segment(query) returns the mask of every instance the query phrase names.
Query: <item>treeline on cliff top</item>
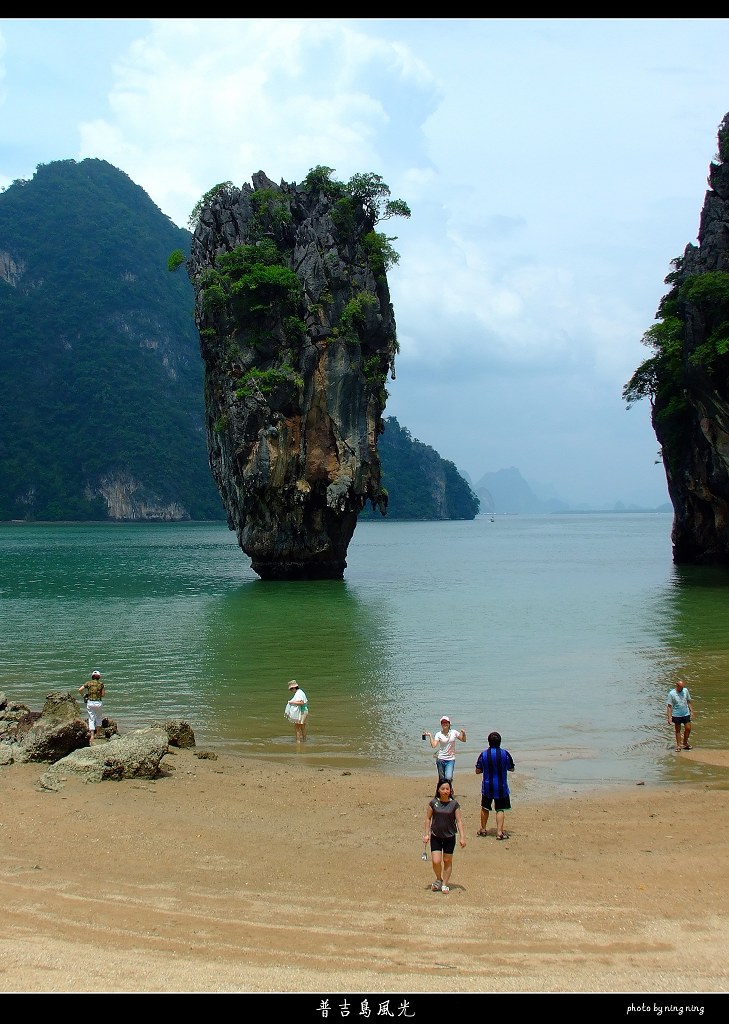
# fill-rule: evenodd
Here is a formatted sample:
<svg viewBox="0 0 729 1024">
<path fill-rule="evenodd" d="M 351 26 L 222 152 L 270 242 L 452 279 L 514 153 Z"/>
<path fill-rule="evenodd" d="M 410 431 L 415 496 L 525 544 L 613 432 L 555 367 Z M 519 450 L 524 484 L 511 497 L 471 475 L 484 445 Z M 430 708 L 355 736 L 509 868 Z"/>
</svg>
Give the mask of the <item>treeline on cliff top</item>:
<svg viewBox="0 0 729 1024">
<path fill-rule="evenodd" d="M 55 161 L 38 167 L 32 180 L 17 180 L 0 194 L 0 377 L 4 385 L 4 415 L 0 420 L 0 520 L 96 521 L 109 519 L 108 505 L 99 492 L 99 481 L 110 477 L 140 481 L 160 504 L 176 504 L 192 520 L 222 520 L 226 517 L 209 469 L 204 423 L 203 371 L 193 314 L 193 291 L 185 276 L 167 272 L 170 251 L 189 252 L 190 232 L 177 227 L 125 173 L 99 159 Z M 390 418 L 379 443 L 384 485 L 389 495 L 388 519 L 474 518 L 479 502 L 456 468 Z M 435 481 L 446 486 L 445 500 L 438 501 L 432 489 Z M 362 517 L 382 519 L 367 510 Z"/>
</svg>

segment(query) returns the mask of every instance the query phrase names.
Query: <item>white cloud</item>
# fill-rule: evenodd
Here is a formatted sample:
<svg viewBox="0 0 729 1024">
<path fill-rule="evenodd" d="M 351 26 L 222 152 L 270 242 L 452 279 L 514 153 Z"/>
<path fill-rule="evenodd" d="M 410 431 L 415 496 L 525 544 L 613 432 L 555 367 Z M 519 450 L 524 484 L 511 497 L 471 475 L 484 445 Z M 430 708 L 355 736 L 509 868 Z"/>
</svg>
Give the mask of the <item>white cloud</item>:
<svg viewBox="0 0 729 1024">
<path fill-rule="evenodd" d="M 509 464 L 546 483 L 605 500 L 667 499 L 646 405 L 625 412 L 621 388 L 646 353 L 639 341 L 653 320 L 673 258 L 695 239 L 718 125 L 729 106 L 728 23 L 727 19 L 405 18 L 383 19 L 201 19 L 7 19 L 0 22 L 0 183 L 31 176 L 36 163 L 71 156 L 104 158 L 127 173 L 181 227 L 201 195 L 220 181 L 245 182 L 259 169 L 275 180 L 300 181 L 313 165 L 329 165 L 342 181 L 359 171 L 377 172 L 412 209 L 412 218 L 382 224 L 402 258 L 389 275 L 401 349 L 388 407 L 412 433 L 476 477 Z"/>
</svg>

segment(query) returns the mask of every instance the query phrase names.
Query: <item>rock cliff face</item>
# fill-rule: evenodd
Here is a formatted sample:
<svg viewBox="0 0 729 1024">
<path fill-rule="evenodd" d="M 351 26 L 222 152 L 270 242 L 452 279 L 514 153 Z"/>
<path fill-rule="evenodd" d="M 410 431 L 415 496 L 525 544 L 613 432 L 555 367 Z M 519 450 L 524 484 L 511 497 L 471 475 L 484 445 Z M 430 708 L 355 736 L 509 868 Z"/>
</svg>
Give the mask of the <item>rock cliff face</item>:
<svg viewBox="0 0 729 1024">
<path fill-rule="evenodd" d="M 655 354 L 638 369 L 623 393 L 629 402 L 648 395 L 652 405 L 652 422 L 660 447 L 674 513 L 672 536 L 674 561 L 678 564 L 729 564 L 729 113 L 718 128 L 718 156 L 709 168 L 709 186 L 702 210 L 697 245 L 688 244 L 682 256 L 673 261 L 675 269 L 665 280 L 673 286 L 661 302 L 656 323 L 643 338 Z"/>
<path fill-rule="evenodd" d="M 155 492 L 126 472 L 102 474 L 93 481 L 86 484 L 84 494 L 89 501 L 100 496 L 104 501 L 110 518 L 122 521 L 175 522 L 189 520 L 190 516 L 186 509 L 178 502 L 163 502 Z"/>
<path fill-rule="evenodd" d="M 187 268 L 195 293 L 195 312 L 205 370 L 205 394 L 210 465 L 232 529 L 262 579 L 341 578 L 346 566 L 346 551 L 365 501 L 384 507 L 377 443 L 386 397 L 385 380 L 393 368 L 397 332 L 386 279 L 387 238 L 374 230 L 378 210 L 322 175 L 309 174 L 302 185 L 273 182 L 261 171 L 239 189 L 228 182 L 209 193 L 200 209 Z"/>
</svg>

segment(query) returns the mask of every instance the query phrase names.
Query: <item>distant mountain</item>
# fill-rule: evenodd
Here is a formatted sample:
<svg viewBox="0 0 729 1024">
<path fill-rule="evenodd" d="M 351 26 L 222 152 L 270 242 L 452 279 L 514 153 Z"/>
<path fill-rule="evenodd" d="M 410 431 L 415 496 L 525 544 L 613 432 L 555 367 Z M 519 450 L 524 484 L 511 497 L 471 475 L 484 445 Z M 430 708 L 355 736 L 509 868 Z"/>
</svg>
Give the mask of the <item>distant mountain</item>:
<svg viewBox="0 0 729 1024">
<path fill-rule="evenodd" d="M 126 174 L 100 159 L 58 161 L 39 166 L 32 180 L 17 180 L 0 194 L 0 380 L 3 386 L 3 415 L 0 419 L 0 520 L 225 520 L 225 513 L 209 468 L 204 421 L 203 372 L 198 335 L 192 315 L 194 296 L 187 275 L 168 272 L 168 258 L 175 249 L 189 253 L 191 233 L 177 227 Z M 473 519 L 478 512 L 478 500 L 455 467 L 389 417 L 379 443 L 383 485 L 389 492 L 388 519 Z"/>
<path fill-rule="evenodd" d="M 402 427 L 394 416 L 385 419 L 385 429 L 378 442 L 382 470 L 381 483 L 388 493 L 387 519 L 435 520 L 474 519 L 479 510 L 479 499 L 453 463 L 444 459 L 432 448 L 413 438 L 407 428 Z M 360 514 L 359 519 L 382 518 L 380 512 L 373 512 L 369 504 Z"/>
<path fill-rule="evenodd" d="M 222 519 L 225 515 L 208 467 L 199 340 L 192 317 L 193 293 L 186 276 L 168 273 L 167 260 L 173 249 L 189 250 L 189 233 L 176 227 L 127 175 L 100 159 L 40 164 L 32 181 L 16 181 L 0 195 L 0 375 L 3 385 L 3 416 L 0 420 L 0 519 Z"/>
<path fill-rule="evenodd" d="M 481 501 L 481 510 L 485 512 L 534 514 L 569 510 L 569 505 L 558 498 L 540 499 L 514 466 L 509 468 L 483 474 L 473 489 Z"/>
</svg>

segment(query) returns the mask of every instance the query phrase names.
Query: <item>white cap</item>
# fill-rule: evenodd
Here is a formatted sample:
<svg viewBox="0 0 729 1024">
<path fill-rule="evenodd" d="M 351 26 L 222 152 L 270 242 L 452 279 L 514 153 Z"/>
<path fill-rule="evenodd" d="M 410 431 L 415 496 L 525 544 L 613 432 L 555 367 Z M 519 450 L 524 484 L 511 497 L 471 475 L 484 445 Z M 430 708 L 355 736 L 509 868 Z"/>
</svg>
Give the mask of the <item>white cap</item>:
<svg viewBox="0 0 729 1024">
<path fill-rule="evenodd" d="M 96 669 L 91 672 L 91 676 L 94 677 L 101 677 L 101 674 L 99 670 Z"/>
</svg>

